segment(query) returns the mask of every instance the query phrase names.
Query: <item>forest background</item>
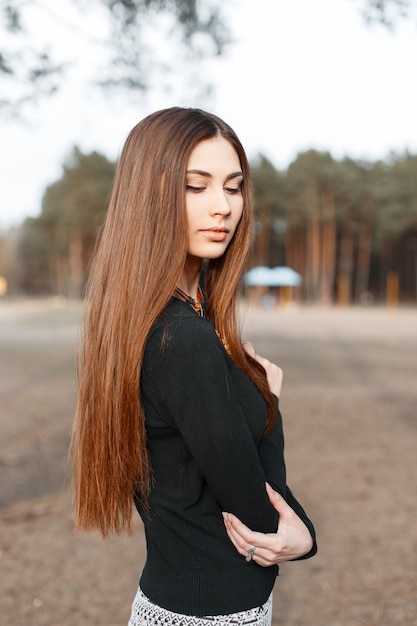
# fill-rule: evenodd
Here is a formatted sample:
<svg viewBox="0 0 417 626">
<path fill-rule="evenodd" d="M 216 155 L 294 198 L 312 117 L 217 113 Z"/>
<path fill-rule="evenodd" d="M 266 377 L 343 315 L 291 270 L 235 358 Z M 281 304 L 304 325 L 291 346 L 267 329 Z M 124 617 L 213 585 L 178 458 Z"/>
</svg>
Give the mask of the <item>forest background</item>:
<svg viewBox="0 0 417 626">
<path fill-rule="evenodd" d="M 279 168 L 262 152 L 252 159 L 256 206 L 256 234 L 254 250 L 248 265 L 289 266 L 302 275 L 302 284 L 294 296 L 300 301 L 327 304 L 334 302 L 370 304 L 384 302 L 389 298 L 406 303 L 415 303 L 417 299 L 417 156 L 407 151 L 395 152 L 380 160 L 337 158 L 327 151 L 308 149 L 299 153 L 286 168 Z M 44 190 L 38 215 L 0 233 L 0 295 L 82 297 L 94 247 L 104 219 L 115 163 L 100 151 L 84 151 L 75 146 L 62 165 L 62 175 Z M 107 23 L 107 54 L 98 82 L 108 92 L 149 93 L 155 86 L 155 74 L 168 82 L 173 78 L 165 57 L 151 58 L 152 50 L 162 46 L 146 37 L 146 27 L 154 35 L 158 30 L 176 33 L 173 42 L 177 55 L 193 77 L 193 56 L 198 64 L 207 56 L 221 56 L 230 43 L 230 33 L 219 3 L 212 1 L 204 6 L 194 1 L 97 1 L 93 4 L 103 13 L 83 16 L 81 28 L 92 27 L 91 19 L 101 19 L 93 25 L 98 38 L 103 36 L 102 21 Z M 2 0 L 0 8 L 3 29 L 7 34 L 0 47 L 0 75 L 3 80 L 0 114 L 13 120 L 26 115 L 35 102 L 44 102 L 64 86 L 67 68 L 61 58 L 42 46 L 42 38 L 29 38 L 27 26 L 29 20 L 36 22 L 36 8 L 47 9 L 45 2 Z M 415 4 L 410 0 L 364 0 L 358 4 L 367 20 L 393 28 L 396 20 L 414 17 Z M 200 100 L 211 87 L 203 81 L 198 87 Z M 68 0 L 67 7 L 82 7 L 80 0 Z"/>
<path fill-rule="evenodd" d="M 303 280 L 298 296 L 302 301 L 329 304 L 333 302 L 370 304 L 386 300 L 390 288 L 402 302 L 415 303 L 417 296 L 417 156 L 412 154 L 392 155 L 391 160 L 372 163 L 362 163 L 350 159 L 336 160 L 330 154 L 311 150 L 299 155 L 285 171 L 280 171 L 262 154 L 252 165 L 256 203 L 256 228 L 255 245 L 248 266 L 289 266 L 301 274 Z M 98 152 L 86 154 L 75 148 L 64 165 L 62 177 L 45 190 L 40 216 L 26 219 L 22 226 L 3 237 L 0 273 L 7 277 L 10 294 L 35 296 L 56 295 L 73 298 L 82 296 L 98 234 L 103 223 L 115 164 Z"/>
</svg>

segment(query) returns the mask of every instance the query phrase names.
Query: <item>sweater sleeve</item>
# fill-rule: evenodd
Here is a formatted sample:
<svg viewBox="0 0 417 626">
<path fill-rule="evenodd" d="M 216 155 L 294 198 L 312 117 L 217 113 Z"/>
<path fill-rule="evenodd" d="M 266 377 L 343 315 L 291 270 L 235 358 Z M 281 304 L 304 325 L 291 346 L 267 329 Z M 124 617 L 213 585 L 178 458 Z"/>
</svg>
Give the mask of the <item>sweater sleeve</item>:
<svg viewBox="0 0 417 626">
<path fill-rule="evenodd" d="M 278 492 L 283 496 L 287 503 L 301 519 L 307 527 L 313 539 L 313 547 L 307 554 L 295 560 L 300 560 L 309 558 L 315 555 L 317 551 L 316 535 L 314 526 L 301 505 L 292 493 L 286 482 L 286 472 L 284 458 L 284 440 L 282 422 L 282 417 L 279 408 L 279 402 L 277 398 L 277 414 L 273 430 L 267 436 L 263 437 L 259 445 L 258 450 L 259 457 L 265 474 L 266 480 L 274 490 Z"/>
<path fill-rule="evenodd" d="M 163 340 L 164 331 L 160 328 L 152 334 L 148 341 L 143 369 L 147 386 L 159 408 L 160 415 L 179 431 L 218 503 L 221 510 L 234 513 L 248 526 L 261 532 L 276 532 L 279 516 L 270 503 L 265 488 L 265 477 L 254 440 L 243 410 L 236 385 L 223 349 L 210 322 L 196 318 L 187 320 L 187 324 L 178 324 L 169 331 L 167 341 Z M 259 397 L 260 415 L 264 409 L 263 398 L 254 387 L 255 398 Z M 248 378 L 247 384 L 252 385 Z"/>
</svg>

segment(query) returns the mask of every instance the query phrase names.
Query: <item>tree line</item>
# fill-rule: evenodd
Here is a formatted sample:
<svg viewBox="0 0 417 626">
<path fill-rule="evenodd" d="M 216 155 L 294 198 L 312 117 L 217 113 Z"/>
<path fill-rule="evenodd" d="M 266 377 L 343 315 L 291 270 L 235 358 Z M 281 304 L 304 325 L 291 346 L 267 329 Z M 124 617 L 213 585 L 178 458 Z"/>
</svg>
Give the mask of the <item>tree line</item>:
<svg viewBox="0 0 417 626">
<path fill-rule="evenodd" d="M 258 265 L 291 267 L 302 275 L 303 280 L 299 295 L 303 301 L 323 303 L 371 303 L 385 300 L 389 284 L 398 290 L 399 299 L 404 302 L 415 302 L 417 298 L 417 156 L 411 154 L 393 155 L 388 159 L 370 163 L 359 162 L 348 158 L 336 160 L 327 152 L 311 150 L 299 154 L 286 170 L 279 170 L 262 154 L 251 163 L 254 185 L 256 212 L 256 229 L 254 245 L 248 268 Z M 10 232 L 0 240 L 0 274 L 7 278 L 10 294 L 53 295 L 78 298 L 83 294 L 94 249 L 104 220 L 116 163 L 96 152 L 85 154 L 75 147 L 63 166 L 62 177 L 45 189 L 39 216 L 26 219 L 20 228 Z"/>
<path fill-rule="evenodd" d="M 303 298 L 311 302 L 365 303 L 386 300 L 388 290 L 397 291 L 399 300 L 415 302 L 417 298 L 417 156 L 406 153 L 401 155 L 392 154 L 389 159 L 371 163 L 359 162 L 349 158 L 335 160 L 329 153 L 310 150 L 298 155 L 285 172 L 280 172 L 264 157 L 260 156 L 253 168 L 257 205 L 258 228 L 254 260 L 261 265 L 289 265 L 303 276 Z"/>
</svg>

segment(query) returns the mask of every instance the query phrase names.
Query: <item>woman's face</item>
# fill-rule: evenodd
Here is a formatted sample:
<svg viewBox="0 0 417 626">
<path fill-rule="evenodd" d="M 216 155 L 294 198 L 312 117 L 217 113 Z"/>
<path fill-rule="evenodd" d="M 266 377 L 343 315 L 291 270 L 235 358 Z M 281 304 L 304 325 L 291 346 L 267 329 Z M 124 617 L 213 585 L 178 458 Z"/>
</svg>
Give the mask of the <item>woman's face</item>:
<svg viewBox="0 0 417 626">
<path fill-rule="evenodd" d="M 187 166 L 186 183 L 186 208 L 188 224 L 188 253 L 191 257 L 214 259 L 222 256 L 233 237 L 243 211 L 243 205 L 242 186 L 243 176 L 238 155 L 230 143 L 221 136 L 199 142 L 192 152 Z"/>
</svg>

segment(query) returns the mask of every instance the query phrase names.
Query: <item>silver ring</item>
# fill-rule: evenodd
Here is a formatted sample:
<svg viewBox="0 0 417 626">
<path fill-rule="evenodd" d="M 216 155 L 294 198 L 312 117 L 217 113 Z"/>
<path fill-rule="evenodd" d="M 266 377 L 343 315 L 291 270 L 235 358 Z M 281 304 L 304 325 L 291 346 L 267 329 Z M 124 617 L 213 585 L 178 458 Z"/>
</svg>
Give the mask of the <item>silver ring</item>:
<svg viewBox="0 0 417 626">
<path fill-rule="evenodd" d="M 249 562 L 253 559 L 254 553 L 256 549 L 256 546 L 253 545 L 249 547 L 249 549 L 245 552 L 247 552 L 247 556 L 245 558 L 246 561 Z"/>
</svg>

